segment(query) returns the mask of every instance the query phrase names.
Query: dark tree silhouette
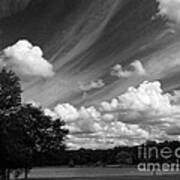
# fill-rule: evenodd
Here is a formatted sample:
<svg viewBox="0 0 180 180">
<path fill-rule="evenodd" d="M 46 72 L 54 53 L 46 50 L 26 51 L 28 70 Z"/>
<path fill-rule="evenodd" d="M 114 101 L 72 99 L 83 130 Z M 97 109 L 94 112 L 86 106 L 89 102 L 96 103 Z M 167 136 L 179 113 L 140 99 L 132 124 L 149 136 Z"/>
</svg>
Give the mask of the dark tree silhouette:
<svg viewBox="0 0 180 180">
<path fill-rule="evenodd" d="M 15 142 L 19 132 L 16 131 L 18 125 L 17 121 L 13 121 L 12 115 L 20 108 L 21 102 L 21 90 L 20 81 L 18 77 L 11 71 L 7 71 L 4 67 L 0 73 L 0 157 L 1 161 L 0 162 L 1 174 L 3 179 L 8 179 L 9 177 L 9 169 L 8 171 L 10 164 L 12 167 L 16 158 L 12 158 L 18 148 L 16 143 Z M 13 162 L 9 161 L 13 160 Z"/>
<path fill-rule="evenodd" d="M 35 107 L 30 104 L 28 104 L 21 107 L 17 114 L 17 118 L 21 123 L 22 127 L 21 128 L 23 132 L 23 136 L 21 138 L 22 145 L 24 145 L 24 149 L 22 148 L 24 151 L 22 154 L 24 155 L 22 159 L 23 159 L 23 163 L 22 165 L 25 169 L 25 175 L 27 179 L 27 170 L 31 168 L 33 162 L 33 158 L 35 154 L 54 153 L 60 152 L 64 150 L 65 149 L 64 140 L 65 137 L 68 132 L 67 130 L 63 128 L 64 124 L 64 122 L 59 119 L 57 119 L 53 120 L 50 116 L 46 116 L 44 113 L 43 109 L 39 107 Z"/>
<path fill-rule="evenodd" d="M 125 151 L 123 151 L 119 152 L 116 156 L 117 160 L 117 163 L 122 164 L 132 164 L 132 157 L 130 153 Z"/>
<path fill-rule="evenodd" d="M 0 139 L 0 162 L 1 176 L 3 180 L 9 180 L 9 175 L 10 169 L 25 168 L 25 177 L 27 180 L 28 169 L 32 168 L 33 162 L 33 158 L 36 154 L 49 153 L 60 153 L 65 147 L 64 143 L 64 139 L 68 131 L 63 128 L 64 122 L 59 119 L 53 119 L 49 116 L 45 116 L 43 109 L 40 107 L 35 107 L 30 104 L 21 104 L 21 88 L 20 84 L 19 79 L 12 71 L 8 71 L 4 68 L 0 74 Z"/>
<path fill-rule="evenodd" d="M 20 105 L 21 105 L 21 92 L 22 92 L 20 83 L 20 79 L 11 71 L 7 71 L 4 67 L 0 73 L 0 106 L 0 110 L 5 110 L 5 111 L 11 108 L 15 108 Z"/>
</svg>

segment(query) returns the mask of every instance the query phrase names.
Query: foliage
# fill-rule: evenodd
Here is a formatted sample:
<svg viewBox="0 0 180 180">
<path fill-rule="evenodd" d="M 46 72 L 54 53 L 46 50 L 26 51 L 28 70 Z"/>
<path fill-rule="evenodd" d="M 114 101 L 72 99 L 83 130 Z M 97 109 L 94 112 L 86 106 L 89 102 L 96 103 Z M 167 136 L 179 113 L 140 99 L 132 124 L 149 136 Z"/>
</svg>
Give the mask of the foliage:
<svg viewBox="0 0 180 180">
<path fill-rule="evenodd" d="M 46 116 L 42 108 L 40 107 L 35 107 L 30 104 L 22 104 L 21 99 L 21 87 L 19 78 L 11 71 L 7 71 L 4 68 L 0 74 L 0 102 L 1 100 L 0 109 L 0 166 L 2 179 L 8 179 L 9 175 L 10 169 L 14 169 L 25 168 L 27 173 L 27 170 L 31 168 L 33 164 L 33 157 L 38 153 L 54 153 L 62 151 L 65 147 L 64 142 L 65 135 L 69 132 L 63 128 L 64 122 L 59 119 L 53 120 L 50 116 Z"/>
<path fill-rule="evenodd" d="M 0 106 L 0 110 L 5 110 L 5 111 L 11 108 L 14 108 L 20 105 L 21 105 L 21 92 L 22 92 L 20 84 L 20 80 L 12 71 L 8 71 L 4 67 L 0 73 Z"/>
<path fill-rule="evenodd" d="M 117 163 L 122 164 L 132 164 L 132 157 L 130 153 L 125 151 L 123 151 L 119 152 L 116 156 L 116 159 Z"/>
</svg>

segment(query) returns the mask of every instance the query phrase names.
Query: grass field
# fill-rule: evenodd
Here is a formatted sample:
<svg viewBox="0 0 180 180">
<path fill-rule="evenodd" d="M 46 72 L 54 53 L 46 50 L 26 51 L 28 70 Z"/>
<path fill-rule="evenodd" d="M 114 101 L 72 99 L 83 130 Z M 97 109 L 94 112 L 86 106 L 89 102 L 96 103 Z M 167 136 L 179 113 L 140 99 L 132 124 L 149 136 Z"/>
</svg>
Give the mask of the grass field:
<svg viewBox="0 0 180 180">
<path fill-rule="evenodd" d="M 135 168 L 122 168 L 124 169 L 118 168 L 36 168 L 31 171 L 29 178 L 32 180 L 179 180 L 180 178 L 180 174 L 175 174 L 169 173 L 165 174 L 161 174 L 154 176 L 150 173 L 142 173 L 138 172 Z"/>
<path fill-rule="evenodd" d="M 179 180 L 179 176 L 169 176 L 153 177 L 154 178 L 150 177 L 137 177 L 139 176 L 134 177 L 130 177 L 126 176 L 128 177 L 102 177 L 86 178 L 81 177 L 83 178 L 60 178 L 56 179 L 58 178 L 54 179 L 52 178 L 46 179 L 48 178 L 44 179 L 29 179 L 32 180 Z"/>
</svg>

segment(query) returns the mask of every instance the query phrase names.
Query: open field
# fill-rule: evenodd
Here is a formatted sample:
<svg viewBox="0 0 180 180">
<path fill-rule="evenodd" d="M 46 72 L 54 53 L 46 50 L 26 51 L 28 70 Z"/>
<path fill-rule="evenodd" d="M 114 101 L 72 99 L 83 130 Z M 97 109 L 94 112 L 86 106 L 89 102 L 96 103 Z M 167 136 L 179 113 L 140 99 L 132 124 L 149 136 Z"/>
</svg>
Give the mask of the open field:
<svg viewBox="0 0 180 180">
<path fill-rule="evenodd" d="M 128 177 L 121 176 L 123 177 L 119 176 L 121 177 L 102 177 L 86 178 L 54 178 L 56 179 L 51 178 L 47 179 L 30 179 L 33 180 L 179 180 L 179 176 L 174 176 L 170 177 L 172 176 L 160 177 L 140 177 L 138 176 L 134 177 L 130 177 L 126 176 Z"/>
<path fill-rule="evenodd" d="M 145 180 L 179 180 L 180 178 L 180 174 L 174 174 L 170 173 L 164 174 L 160 174 L 156 176 L 154 176 L 150 173 L 142 173 L 138 172 L 135 168 L 122 168 L 124 169 L 118 168 L 36 168 L 31 171 L 31 172 L 29 176 L 30 179 L 37 180 Z"/>
</svg>

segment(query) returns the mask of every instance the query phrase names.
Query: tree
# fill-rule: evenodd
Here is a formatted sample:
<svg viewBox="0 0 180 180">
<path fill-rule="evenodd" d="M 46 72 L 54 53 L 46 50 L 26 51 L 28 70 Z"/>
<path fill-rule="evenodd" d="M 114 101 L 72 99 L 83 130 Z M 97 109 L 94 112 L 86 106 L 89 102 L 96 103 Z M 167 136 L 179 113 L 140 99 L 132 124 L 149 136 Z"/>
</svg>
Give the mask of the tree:
<svg viewBox="0 0 180 180">
<path fill-rule="evenodd" d="M 0 163 L 1 175 L 3 180 L 9 180 L 9 175 L 10 169 L 25 168 L 25 178 L 27 178 L 28 169 L 32 168 L 33 162 L 33 158 L 37 153 L 42 154 L 42 153 L 59 152 L 65 148 L 64 141 L 65 135 L 69 132 L 63 128 L 64 122 L 59 119 L 53 119 L 49 116 L 46 116 L 42 108 L 40 107 L 35 107 L 30 104 L 22 104 L 21 99 L 21 89 L 20 85 L 19 80 L 13 72 L 3 69 L 0 75 L 0 85 L 1 89 L 0 94 L 0 100 L 2 100 L 0 106 L 0 159 L 1 159 Z"/>
<path fill-rule="evenodd" d="M 59 152 L 65 148 L 63 141 L 65 136 L 69 132 L 63 128 L 64 123 L 60 119 L 52 120 L 51 117 L 45 115 L 41 108 L 34 107 L 31 105 L 25 105 L 15 111 L 13 114 L 12 112 L 6 116 L 1 120 L 1 139 L 0 143 L 1 147 L 0 156 L 1 154 L 1 160 L 0 164 L 1 168 L 5 174 L 8 169 L 12 169 L 23 168 L 25 169 L 25 177 L 27 178 L 28 169 L 32 168 L 33 158 L 36 153 L 42 154 L 41 153 Z"/>
<path fill-rule="evenodd" d="M 15 108 L 21 105 L 21 92 L 22 92 L 20 83 L 20 79 L 11 71 L 7 71 L 4 67 L 0 73 L 0 106 L 0 110 L 2 110 L 6 111 L 12 108 Z"/>
<path fill-rule="evenodd" d="M 125 165 L 129 164 L 132 164 L 132 157 L 130 153 L 125 151 L 122 151 L 118 153 L 116 157 L 118 163 L 121 164 L 127 164 Z"/>
<path fill-rule="evenodd" d="M 27 175 L 27 169 L 31 168 L 33 160 L 33 156 L 38 153 L 38 154 L 47 153 L 52 153 L 52 152 L 56 153 L 61 151 L 65 149 L 64 140 L 65 136 L 68 132 L 67 130 L 63 128 L 64 124 L 64 122 L 59 119 L 57 119 L 53 120 L 50 116 L 46 116 L 44 113 L 43 109 L 39 107 L 35 107 L 30 104 L 23 105 L 17 114 L 17 118 L 21 123 L 22 127 L 21 128 L 23 131 L 23 135 L 21 138 L 22 145 L 24 145 L 24 148 L 20 148 L 24 150 L 23 155 L 24 155 L 23 160 L 24 161 L 23 166 L 25 168 L 26 172 L 26 177 Z"/>
<path fill-rule="evenodd" d="M 12 156 L 16 151 L 16 143 L 14 143 L 15 139 L 14 133 L 17 137 L 19 135 L 18 134 L 15 130 L 17 125 L 15 121 L 11 121 L 11 117 L 17 110 L 20 107 L 21 103 L 21 90 L 20 81 L 18 77 L 11 71 L 7 71 L 4 67 L 0 73 L 0 124 L 0 157 L 1 159 L 0 164 L 1 174 L 3 179 L 8 179 L 9 177 L 9 171 L 8 167 L 13 164 L 9 161 L 13 159 L 10 155 L 9 157 L 10 153 Z M 11 150 L 14 150 L 12 154 L 11 154 Z M 10 135 L 12 135 L 12 138 L 10 138 Z M 14 146 L 13 148 L 11 147 Z"/>
</svg>

